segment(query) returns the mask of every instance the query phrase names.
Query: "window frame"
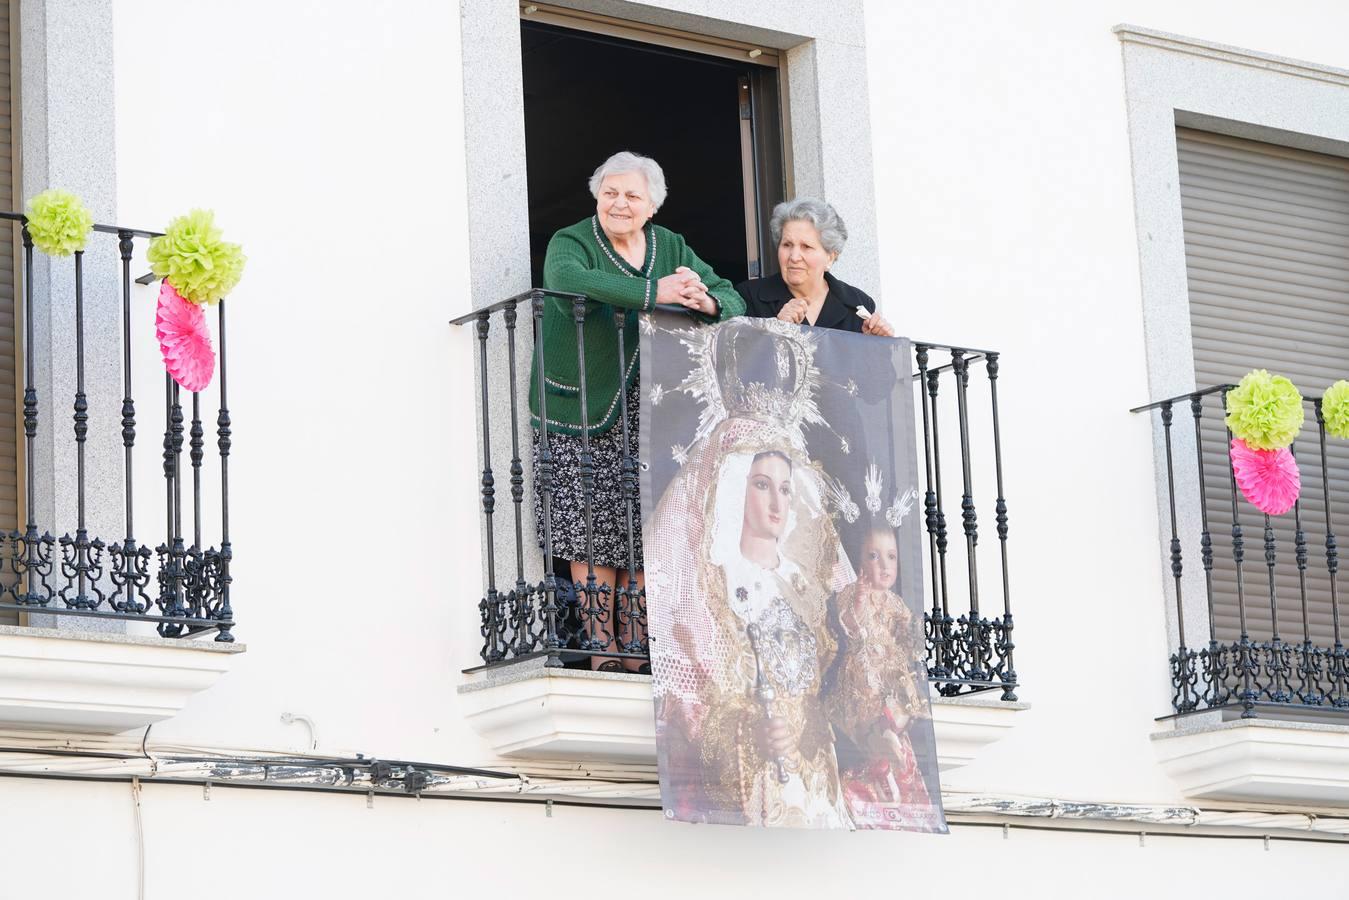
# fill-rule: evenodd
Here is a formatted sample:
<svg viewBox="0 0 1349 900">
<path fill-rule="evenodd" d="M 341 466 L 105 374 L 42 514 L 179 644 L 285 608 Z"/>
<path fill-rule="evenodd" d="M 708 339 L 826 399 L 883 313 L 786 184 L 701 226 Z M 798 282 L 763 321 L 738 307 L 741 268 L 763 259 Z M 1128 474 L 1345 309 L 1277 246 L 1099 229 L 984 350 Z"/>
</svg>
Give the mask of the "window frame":
<svg viewBox="0 0 1349 900">
<path fill-rule="evenodd" d="M 1122 44 L 1125 94 L 1150 399 L 1178 396 L 1196 389 L 1180 191 L 1176 128 L 1185 127 L 1349 158 L 1349 119 L 1342 114 L 1349 101 L 1349 71 L 1123 24 L 1112 29 Z M 1154 421 L 1153 442 L 1158 518 L 1158 565 L 1168 558 L 1170 531 L 1165 435 L 1161 425 Z M 1207 606 L 1202 567 L 1190 565 L 1182 576 L 1184 623 L 1187 635 L 1207 635 Z M 1175 477 L 1177 528 L 1182 535 L 1201 532 L 1198 475 L 1181 465 Z M 1172 452 L 1178 460 L 1194 458 L 1194 436 L 1181 427 L 1173 431 Z M 1170 648 L 1179 646 L 1179 623 L 1174 602 L 1164 602 Z"/>
</svg>

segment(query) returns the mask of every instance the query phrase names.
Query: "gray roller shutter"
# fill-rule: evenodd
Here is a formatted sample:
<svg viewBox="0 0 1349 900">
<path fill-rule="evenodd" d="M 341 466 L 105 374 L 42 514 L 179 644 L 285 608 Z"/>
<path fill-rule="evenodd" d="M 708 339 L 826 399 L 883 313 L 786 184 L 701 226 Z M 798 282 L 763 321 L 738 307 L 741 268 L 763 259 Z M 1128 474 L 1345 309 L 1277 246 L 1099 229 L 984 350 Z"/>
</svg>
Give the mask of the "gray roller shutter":
<svg viewBox="0 0 1349 900">
<path fill-rule="evenodd" d="M 19 431 L 17 412 L 18 402 L 16 383 L 16 305 L 15 242 L 11 226 L 7 223 L 0 231 L 0 311 L 0 531 L 9 532 L 18 527 L 18 495 L 17 442 Z M 18 210 L 20 203 L 15 194 L 15 131 L 13 126 L 17 112 L 13 86 L 18 64 L 11 39 L 11 20 L 17 9 L 17 3 L 6 0 L 0 0 L 0 141 L 0 210 Z M 0 610 L 0 624 L 15 624 L 19 619 L 17 613 Z"/>
<path fill-rule="evenodd" d="M 1179 167 L 1196 381 L 1199 387 L 1235 381 L 1252 368 L 1264 368 L 1291 378 L 1306 396 L 1319 395 L 1332 381 L 1349 377 L 1349 159 L 1178 128 Z M 1210 528 L 1214 534 L 1216 622 L 1220 641 L 1239 635 L 1236 581 L 1230 534 L 1232 518 L 1224 431 L 1216 403 L 1205 413 L 1205 462 Z M 1308 403 L 1306 427 L 1294 445 L 1304 480 L 1302 519 L 1308 542 L 1307 591 L 1311 639 L 1327 647 L 1331 642 L 1331 599 L 1325 556 L 1325 498 L 1321 487 L 1316 426 Z M 1268 640 L 1272 621 L 1261 515 L 1243 500 L 1240 513 L 1245 539 L 1245 604 L 1250 634 Z M 1285 641 L 1302 641 L 1302 603 L 1294 546 L 1294 516 L 1291 512 L 1274 520 L 1277 550 L 1276 587 L 1279 630 Z M 1332 526 L 1349 560 L 1349 442 L 1328 438 Z M 1340 577 L 1341 611 L 1349 600 L 1349 577 Z M 1191 428 L 1188 410 L 1177 410 L 1177 422 Z"/>
</svg>

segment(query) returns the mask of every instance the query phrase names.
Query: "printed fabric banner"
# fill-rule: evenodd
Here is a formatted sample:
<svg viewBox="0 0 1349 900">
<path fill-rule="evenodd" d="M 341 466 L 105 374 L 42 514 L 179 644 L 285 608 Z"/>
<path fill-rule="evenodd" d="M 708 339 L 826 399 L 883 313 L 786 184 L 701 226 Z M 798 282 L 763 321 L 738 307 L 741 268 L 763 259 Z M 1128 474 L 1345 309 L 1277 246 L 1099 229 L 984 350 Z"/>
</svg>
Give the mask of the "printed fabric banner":
<svg viewBox="0 0 1349 900">
<path fill-rule="evenodd" d="M 667 818 L 680 821 L 783 827 L 945 831 L 926 673 L 921 586 L 920 525 L 909 342 L 745 317 L 706 327 L 675 313 L 655 312 L 641 317 L 641 436 L 646 584 L 662 801 Z"/>
</svg>

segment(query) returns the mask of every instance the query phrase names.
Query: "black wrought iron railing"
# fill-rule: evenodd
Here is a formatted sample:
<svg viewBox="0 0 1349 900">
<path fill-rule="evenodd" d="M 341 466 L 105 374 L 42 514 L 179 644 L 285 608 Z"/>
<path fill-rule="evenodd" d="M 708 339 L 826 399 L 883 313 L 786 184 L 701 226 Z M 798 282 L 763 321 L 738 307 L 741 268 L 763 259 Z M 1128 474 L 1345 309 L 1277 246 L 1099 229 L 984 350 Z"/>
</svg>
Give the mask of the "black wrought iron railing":
<svg viewBox="0 0 1349 900">
<path fill-rule="evenodd" d="M 520 311 L 532 317 L 536 370 L 542 380 L 544 347 L 539 338 L 545 303 L 550 297 L 572 303 L 577 327 L 580 409 L 585 410 L 585 296 L 535 289 L 459 317 L 451 323 L 476 327 L 482 467 L 480 491 L 485 530 L 485 590 L 479 604 L 482 660 L 487 666 L 544 655 L 548 666 L 580 664 L 589 656 L 646 659 L 646 592 L 633 577 L 616 587 L 599 581 L 593 564 L 576 582 L 556 568 L 551 549 L 555 499 L 548 429 L 539 433 L 535 490 L 542 506 L 543 536 L 540 563 L 531 564 L 526 541 L 534 521 L 525 513 L 526 495 L 521 439 L 529 440 L 529 419 L 523 419 L 517 348 Z M 915 430 L 921 428 L 927 558 L 925 629 L 930 680 L 944 696 L 998 689 L 1003 700 L 1015 701 L 1018 680 L 1013 661 L 1013 625 L 1008 574 L 1008 517 L 1004 489 L 997 389 L 1000 364 L 999 353 L 928 342 L 914 342 Z M 497 477 L 493 465 L 493 435 L 508 448 L 511 514 L 505 548 L 513 555 L 513 584 L 498 578 Z M 636 439 L 620 414 L 624 453 L 619 487 L 626 510 L 628 557 L 634 559 L 634 504 L 638 494 Z M 991 560 L 979 561 L 979 523 L 975 495 L 976 472 L 997 490 L 993 505 L 998 550 Z M 586 467 L 583 456 L 581 516 L 589 545 L 594 520 L 590 502 L 597 472 Z M 615 310 L 620 367 L 626 358 L 623 342 L 626 311 Z M 493 392 L 488 362 L 500 358 L 504 343 L 505 370 Z M 994 575 L 997 611 L 991 611 L 981 588 Z M 547 390 L 539 383 L 540 419 L 547 423 Z M 948 527 L 948 510 L 961 524 Z M 974 372 L 981 367 L 985 375 L 975 383 Z M 952 498 L 959 496 L 959 512 L 952 509 Z M 494 322 L 500 322 L 505 332 L 493 332 Z"/>
<path fill-rule="evenodd" d="M 1346 487 L 1335 475 L 1349 472 L 1345 450 L 1328 445 L 1320 398 L 1304 398 L 1310 414 L 1292 449 L 1301 469 L 1302 494 L 1289 513 L 1274 517 L 1255 508 L 1241 494 L 1228 450 L 1234 437 L 1224 424 L 1228 383 L 1159 401 L 1131 410 L 1157 414 L 1164 458 L 1169 536 L 1167 556 L 1179 643 L 1170 657 L 1173 711 L 1178 714 L 1237 709 L 1245 719 L 1260 712 L 1349 713 L 1349 658 L 1342 643 L 1335 508 Z M 1197 548 L 1202 581 L 1195 577 L 1192 561 Z M 1203 603 L 1186 602 L 1200 591 Z"/>
<path fill-rule="evenodd" d="M 133 395 L 132 260 L 137 241 L 157 237 L 156 232 L 111 225 L 95 225 L 91 240 L 116 239 L 120 260 L 122 311 L 120 433 L 102 443 L 121 440 L 123 469 L 120 490 L 125 529 L 118 535 L 91 535 L 87 519 L 87 447 L 91 440 L 90 403 L 86 388 L 85 252 L 74 252 L 70 272 L 74 287 L 74 353 L 70 359 L 40 359 L 54 367 L 74 366 L 75 378 L 70 436 L 75 448 L 75 509 L 56 512 L 74 518 L 75 530 L 56 539 L 49 531 L 53 524 L 38 521 L 35 447 L 43 417 L 55 415 L 58 397 L 40 397 L 34 370 L 41 356 L 34 340 L 34 246 L 22 214 L 0 212 L 21 234 L 23 253 L 23 435 L 21 452 L 26 476 L 21 488 L 24 521 L 19 529 L 0 533 L 0 609 L 35 615 L 80 616 L 154 623 L 162 637 L 188 637 L 215 631 L 217 642 L 232 642 L 231 567 L 233 552 L 229 534 L 229 462 L 233 427 L 228 407 L 225 301 L 217 304 L 216 453 L 206 452 L 207 399 L 193 392 L 186 406 L 178 385 L 165 373 L 163 401 L 164 428 L 162 441 L 164 532 L 154 548 L 137 536 L 137 500 L 148 501 L 153 489 L 135 484 L 134 463 L 138 433 L 137 400 Z M 214 456 L 217 467 L 210 480 L 219 483 L 219 544 L 207 545 L 202 475 Z M 60 441 L 60 429 L 52 429 L 53 441 Z M 161 366 L 158 359 L 137 364 Z M 183 524 L 190 515 L 190 532 Z"/>
</svg>

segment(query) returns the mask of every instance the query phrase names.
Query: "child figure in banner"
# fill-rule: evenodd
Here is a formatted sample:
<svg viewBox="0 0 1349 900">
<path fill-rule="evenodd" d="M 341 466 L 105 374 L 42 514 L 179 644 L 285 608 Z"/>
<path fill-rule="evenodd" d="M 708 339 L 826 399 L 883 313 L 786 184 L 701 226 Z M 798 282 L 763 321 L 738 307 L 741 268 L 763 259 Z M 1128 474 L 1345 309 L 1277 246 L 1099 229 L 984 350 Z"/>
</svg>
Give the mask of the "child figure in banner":
<svg viewBox="0 0 1349 900">
<path fill-rule="evenodd" d="M 933 805 L 907 730 L 917 719 L 929 716 L 929 703 L 919 688 L 918 673 L 926 664 L 922 635 L 914 613 L 894 590 L 900 570 L 896 529 L 913 504 L 916 492 L 897 493 L 889 509 L 881 511 L 882 475 L 874 463 L 867 468 L 865 514 L 853 506 L 842 515 L 861 520 L 854 532 L 858 580 L 832 597 L 828 618 L 840 650 L 826 678 L 825 697 L 837 738 L 836 748 L 844 797 L 856 827 L 942 830 L 942 815 Z"/>
</svg>

